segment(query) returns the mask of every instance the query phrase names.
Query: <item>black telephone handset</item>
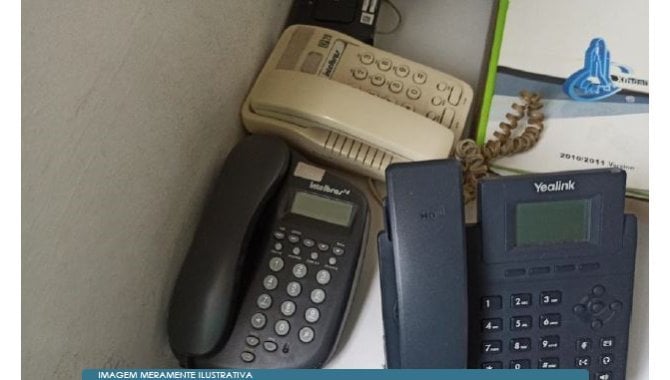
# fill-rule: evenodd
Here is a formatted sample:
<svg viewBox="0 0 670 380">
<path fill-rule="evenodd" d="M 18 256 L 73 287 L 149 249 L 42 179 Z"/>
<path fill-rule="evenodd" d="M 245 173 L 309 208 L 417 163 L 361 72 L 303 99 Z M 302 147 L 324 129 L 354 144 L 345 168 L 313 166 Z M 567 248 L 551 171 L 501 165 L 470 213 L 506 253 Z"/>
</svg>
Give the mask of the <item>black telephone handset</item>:
<svg viewBox="0 0 670 380">
<path fill-rule="evenodd" d="M 171 347 L 182 365 L 188 367 L 242 368 L 320 368 L 333 352 L 345 320 L 359 269 L 368 226 L 368 209 L 365 197 L 350 184 L 322 169 L 311 165 L 279 139 L 267 136 L 250 136 L 242 140 L 229 154 L 208 201 L 174 288 L 169 311 L 168 330 Z"/>
<path fill-rule="evenodd" d="M 629 327 L 631 316 L 637 230 L 635 216 L 624 213 L 626 172 L 618 169 L 605 169 L 499 177 L 480 180 L 478 192 L 478 224 L 466 227 L 463 222 L 460 163 L 454 160 L 392 164 L 387 170 L 386 230 L 378 236 L 387 363 L 389 368 L 425 368 L 542 369 L 573 368 L 589 370 L 595 380 L 625 379 Z"/>
</svg>

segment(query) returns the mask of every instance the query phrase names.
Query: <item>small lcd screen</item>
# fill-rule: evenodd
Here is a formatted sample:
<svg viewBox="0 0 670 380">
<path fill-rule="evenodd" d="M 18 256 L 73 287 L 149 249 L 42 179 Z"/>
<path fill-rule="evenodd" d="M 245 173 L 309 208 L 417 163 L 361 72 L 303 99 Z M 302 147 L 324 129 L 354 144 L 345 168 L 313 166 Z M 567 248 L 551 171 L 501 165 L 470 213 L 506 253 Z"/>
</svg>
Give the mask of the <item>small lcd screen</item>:
<svg viewBox="0 0 670 380">
<path fill-rule="evenodd" d="M 516 206 L 516 246 L 538 245 L 568 242 L 582 242 L 590 240 L 591 210 L 591 200 L 573 200 L 529 203 L 521 203 Z"/>
<path fill-rule="evenodd" d="M 329 223 L 347 227 L 351 223 L 354 206 L 352 203 L 335 200 L 304 192 L 296 192 L 290 211 L 292 213 L 308 217 Z"/>
</svg>

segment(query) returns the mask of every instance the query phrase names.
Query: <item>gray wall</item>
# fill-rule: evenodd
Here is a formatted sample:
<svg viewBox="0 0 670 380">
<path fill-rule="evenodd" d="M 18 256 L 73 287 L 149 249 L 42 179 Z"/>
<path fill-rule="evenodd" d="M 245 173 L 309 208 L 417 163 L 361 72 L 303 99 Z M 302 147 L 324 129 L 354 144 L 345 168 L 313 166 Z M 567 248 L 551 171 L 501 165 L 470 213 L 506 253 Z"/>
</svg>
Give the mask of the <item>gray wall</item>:
<svg viewBox="0 0 670 380">
<path fill-rule="evenodd" d="M 289 6 L 289 0 L 239 1 L 134 1 L 27 0 L 22 2 L 22 370 L 24 378 L 78 379 L 82 367 L 176 366 L 167 347 L 164 325 L 169 292 L 190 239 L 194 222 L 213 173 L 242 132 L 238 114 L 242 99 L 280 31 Z"/>
</svg>

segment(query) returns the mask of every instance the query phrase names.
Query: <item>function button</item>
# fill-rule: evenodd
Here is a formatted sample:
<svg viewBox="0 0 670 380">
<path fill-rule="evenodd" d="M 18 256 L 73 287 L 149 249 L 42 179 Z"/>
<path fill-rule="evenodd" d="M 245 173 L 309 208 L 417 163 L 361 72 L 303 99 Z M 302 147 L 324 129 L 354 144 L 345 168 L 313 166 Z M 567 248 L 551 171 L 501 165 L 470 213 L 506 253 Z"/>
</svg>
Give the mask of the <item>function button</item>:
<svg viewBox="0 0 670 380">
<path fill-rule="evenodd" d="M 285 316 L 289 317 L 293 315 L 295 313 L 296 309 L 296 305 L 294 302 L 290 301 L 285 301 L 281 304 L 280 309 L 281 313 Z"/>
<path fill-rule="evenodd" d="M 531 368 L 531 364 L 530 360 L 526 359 L 520 359 L 516 360 L 511 360 L 509 364 L 509 368 L 512 369 L 529 369 Z"/>
<path fill-rule="evenodd" d="M 314 247 L 315 243 L 315 241 L 311 239 L 305 238 L 307 239 L 303 239 L 302 243 L 304 246 L 309 248 Z"/>
<path fill-rule="evenodd" d="M 509 269 L 505 270 L 504 275 L 507 277 L 515 277 L 522 276 L 526 274 L 526 270 L 523 268 L 516 268 L 512 269 Z"/>
<path fill-rule="evenodd" d="M 600 266 L 599 263 L 586 263 L 584 264 L 580 264 L 579 266 L 579 270 L 584 272 L 588 272 L 598 270 Z"/>
<path fill-rule="evenodd" d="M 330 272 L 324 269 L 317 271 L 316 277 L 316 281 L 321 285 L 326 285 L 330 282 L 331 278 L 331 276 Z"/>
<path fill-rule="evenodd" d="M 385 78 L 383 75 L 379 74 L 375 74 L 371 76 L 371 83 L 376 86 L 382 86 L 385 82 Z"/>
<path fill-rule="evenodd" d="M 317 246 L 318 250 L 323 251 L 327 251 L 329 249 L 329 245 L 325 243 L 318 243 Z"/>
<path fill-rule="evenodd" d="M 401 92 L 403 88 L 403 84 L 402 82 L 397 80 L 392 80 L 394 81 L 389 82 L 389 90 L 394 93 L 399 93 Z"/>
<path fill-rule="evenodd" d="M 554 369 L 559 368 L 559 359 L 555 357 L 550 357 L 546 358 L 543 358 L 539 359 L 538 364 L 538 368 L 543 369 Z"/>
<path fill-rule="evenodd" d="M 280 336 L 284 336 L 288 334 L 290 330 L 290 325 L 288 321 L 284 320 L 280 320 L 275 323 L 274 330 L 276 334 Z"/>
<path fill-rule="evenodd" d="M 406 65 L 397 65 L 394 70 L 396 75 L 402 78 L 407 77 L 410 71 L 409 67 Z"/>
<path fill-rule="evenodd" d="M 301 251 L 301 249 L 297 246 L 295 247 L 293 247 L 291 253 L 294 255 L 300 255 Z"/>
<path fill-rule="evenodd" d="M 589 338 L 579 338 L 576 342 L 576 347 L 577 351 L 583 352 L 587 352 L 591 350 L 592 348 L 592 340 Z"/>
<path fill-rule="evenodd" d="M 283 245 L 281 243 L 278 242 L 274 243 L 273 248 L 273 249 L 277 251 L 281 251 L 283 249 Z"/>
<path fill-rule="evenodd" d="M 445 99 L 439 96 L 434 96 L 431 100 L 431 104 L 434 106 L 440 106 L 444 104 L 445 100 Z"/>
<path fill-rule="evenodd" d="M 531 339 L 529 338 L 513 338 L 510 342 L 510 350 L 514 352 L 525 352 L 530 350 L 531 346 Z"/>
<path fill-rule="evenodd" d="M 493 354 L 502 352 L 502 341 L 498 340 L 489 340 L 487 341 L 483 341 L 481 347 L 481 352 L 484 354 Z"/>
<path fill-rule="evenodd" d="M 623 306 L 622 302 L 618 301 L 612 301 L 614 302 L 610 303 L 609 308 L 612 310 L 620 310 Z"/>
<path fill-rule="evenodd" d="M 496 331 L 501 331 L 503 327 L 503 322 L 501 318 L 492 318 L 490 319 L 483 319 L 482 322 L 481 327 L 482 325 L 482 331 L 487 331 L 491 332 Z"/>
<path fill-rule="evenodd" d="M 375 59 L 373 54 L 369 52 L 365 52 L 361 54 L 360 53 L 359 58 L 360 62 L 366 65 L 372 64 L 374 62 L 374 58 Z"/>
<path fill-rule="evenodd" d="M 335 246 L 335 247 L 332 248 L 332 251 L 334 255 L 339 256 L 343 255 L 345 252 L 343 248 Z"/>
<path fill-rule="evenodd" d="M 258 329 L 262 329 L 265 325 L 267 321 L 266 316 L 262 313 L 255 313 L 251 318 L 251 324 L 253 328 Z"/>
<path fill-rule="evenodd" d="M 283 240 L 285 237 L 285 233 L 281 231 L 275 231 L 273 234 L 274 238 L 278 240 Z"/>
<path fill-rule="evenodd" d="M 558 291 L 544 291 L 540 293 L 540 304 L 545 306 L 550 305 L 557 305 L 561 303 L 562 292 Z"/>
<path fill-rule="evenodd" d="M 612 364 L 614 360 L 614 358 L 613 354 L 604 354 L 600 356 L 600 364 L 604 366 L 608 366 Z"/>
<path fill-rule="evenodd" d="M 575 358 L 575 367 L 578 368 L 586 368 L 590 366 L 591 364 L 591 357 L 587 356 L 581 356 Z"/>
<path fill-rule="evenodd" d="M 484 369 L 502 369 L 503 367 L 502 362 L 498 361 L 494 361 L 492 362 L 485 362 L 481 364 L 481 368 Z"/>
<path fill-rule="evenodd" d="M 313 329 L 309 327 L 304 327 L 299 330 L 299 338 L 301 342 L 305 343 L 309 343 L 313 341 L 314 337 L 315 334 Z"/>
<path fill-rule="evenodd" d="M 260 340 L 255 336 L 249 335 L 251 336 L 247 336 L 245 340 L 246 344 L 251 347 L 256 347 L 260 342 Z"/>
<path fill-rule="evenodd" d="M 326 294 L 324 290 L 320 289 L 315 289 L 311 292 L 310 297 L 311 301 L 316 304 L 320 304 L 325 301 Z"/>
<path fill-rule="evenodd" d="M 532 317 L 530 316 L 516 316 L 511 318 L 510 323 L 511 327 L 510 325 L 511 330 L 521 330 L 530 329 L 532 326 Z"/>
<path fill-rule="evenodd" d="M 331 265 L 336 265 L 337 261 L 337 259 L 333 257 L 330 257 L 328 260 L 328 264 Z"/>
<path fill-rule="evenodd" d="M 300 283 L 293 281 L 287 285 L 286 291 L 289 296 L 293 297 L 297 297 L 301 292 L 302 288 Z"/>
<path fill-rule="evenodd" d="M 511 306 L 514 308 L 523 308 L 531 306 L 532 302 L 532 294 L 528 293 L 524 293 L 520 294 L 513 294 L 511 297 Z"/>
<path fill-rule="evenodd" d="M 284 266 L 284 260 L 279 257 L 275 257 L 270 260 L 269 264 L 269 268 L 274 272 L 278 272 L 282 270 Z"/>
<path fill-rule="evenodd" d="M 391 60 L 387 58 L 383 58 L 377 61 L 377 66 L 380 70 L 385 71 L 387 71 L 391 69 L 393 65 Z"/>
<path fill-rule="evenodd" d="M 601 328 L 602 328 L 603 324 L 602 320 L 596 319 L 591 322 L 591 327 L 593 330 L 597 330 Z"/>
<path fill-rule="evenodd" d="M 615 338 L 613 337 L 604 337 L 600 339 L 600 347 L 604 349 L 610 349 L 614 347 L 615 345 Z"/>
<path fill-rule="evenodd" d="M 427 75 L 426 72 L 420 70 L 420 71 L 415 72 L 412 78 L 415 83 L 419 84 L 423 84 L 425 83 L 427 79 Z"/>
<path fill-rule="evenodd" d="M 546 266 L 544 267 L 534 267 L 529 270 L 529 274 L 532 275 L 546 274 L 550 272 L 550 267 Z"/>
<path fill-rule="evenodd" d="M 605 292 L 605 288 L 601 285 L 597 285 L 592 288 L 592 294 L 596 296 L 602 296 Z"/>
<path fill-rule="evenodd" d="M 582 304 L 578 304 L 573 307 L 573 312 L 576 314 L 584 314 L 586 311 L 586 306 Z"/>
<path fill-rule="evenodd" d="M 600 372 L 596 374 L 595 380 L 612 380 L 612 376 L 611 372 Z"/>
<path fill-rule="evenodd" d="M 267 290 L 275 290 L 278 285 L 278 280 L 276 276 L 272 275 L 268 275 L 264 278 L 263 283 L 263 287 Z"/>
<path fill-rule="evenodd" d="M 412 86 L 408 88 L 406 92 L 407 97 L 413 100 L 416 100 L 420 98 L 421 94 L 421 92 L 419 88 L 415 86 Z"/>
<path fill-rule="evenodd" d="M 462 90 L 460 86 L 454 86 L 454 87 L 451 92 L 448 99 L 449 103 L 453 105 L 458 105 L 459 102 L 461 98 L 462 92 Z"/>
<path fill-rule="evenodd" d="M 267 294 L 261 294 L 257 299 L 257 306 L 261 309 L 265 310 L 269 308 L 272 304 L 272 297 Z"/>
<path fill-rule="evenodd" d="M 367 78 L 368 74 L 368 70 L 362 67 L 357 67 L 359 68 L 352 69 L 352 74 L 355 79 L 359 80 L 363 80 Z"/>
<path fill-rule="evenodd" d="M 310 259 L 315 260 L 315 261 L 318 260 L 319 254 L 316 252 L 311 252 L 310 255 Z"/>
<path fill-rule="evenodd" d="M 313 307 L 309 307 L 311 308 L 306 309 L 304 315 L 305 320 L 310 323 L 314 323 L 318 321 L 320 317 L 320 313 L 319 309 Z"/>
<path fill-rule="evenodd" d="M 540 315 L 539 320 L 540 328 L 548 328 L 559 327 L 561 324 L 561 314 L 557 313 L 551 313 L 547 314 L 544 314 Z"/>
<path fill-rule="evenodd" d="M 247 363 L 252 362 L 255 360 L 255 356 L 253 353 L 246 351 L 245 351 L 241 353 L 240 357 L 242 361 L 247 362 Z"/>
<path fill-rule="evenodd" d="M 602 311 L 605 307 L 604 303 L 600 301 L 595 301 L 590 304 L 590 307 L 589 307 L 592 313 L 596 314 Z"/>
<path fill-rule="evenodd" d="M 292 271 L 293 275 L 297 278 L 302 278 L 306 276 L 307 272 L 307 268 L 305 264 L 300 263 L 295 265 L 292 269 Z"/>
<path fill-rule="evenodd" d="M 439 82 L 438 84 L 437 82 L 436 89 L 439 91 L 443 92 L 447 90 L 449 86 L 448 85 L 447 83 L 443 82 Z"/>
<path fill-rule="evenodd" d="M 500 296 L 486 296 L 481 298 L 481 309 L 484 310 L 497 310 L 502 308 L 502 297 Z"/>
<path fill-rule="evenodd" d="M 540 342 L 540 348 L 543 350 L 555 350 L 559 348 L 560 341 L 560 337 L 556 335 L 552 335 L 550 336 L 545 336 L 541 337 Z"/>
<path fill-rule="evenodd" d="M 566 264 L 568 265 L 556 265 L 554 268 L 555 272 L 559 273 L 563 273 L 575 271 L 576 268 L 575 265 L 571 264 Z"/>
<path fill-rule="evenodd" d="M 271 352 L 273 352 L 277 350 L 278 349 L 278 345 L 274 341 L 270 341 L 268 340 L 263 343 L 263 347 L 266 351 Z"/>
<path fill-rule="evenodd" d="M 295 243 L 299 242 L 300 238 L 299 236 L 291 234 L 291 235 L 288 236 L 288 239 L 290 243 Z"/>
</svg>

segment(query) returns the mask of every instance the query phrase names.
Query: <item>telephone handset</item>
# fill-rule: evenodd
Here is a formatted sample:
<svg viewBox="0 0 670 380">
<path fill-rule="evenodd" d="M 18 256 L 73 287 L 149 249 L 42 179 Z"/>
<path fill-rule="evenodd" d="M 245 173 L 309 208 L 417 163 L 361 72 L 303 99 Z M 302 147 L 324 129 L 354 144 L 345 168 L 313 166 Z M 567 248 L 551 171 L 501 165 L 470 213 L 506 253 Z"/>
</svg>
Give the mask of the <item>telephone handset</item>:
<svg viewBox="0 0 670 380">
<path fill-rule="evenodd" d="M 387 171 L 386 229 L 378 236 L 387 364 L 389 368 L 421 368 L 544 369 L 567 368 L 588 369 L 595 380 L 625 379 L 629 328 L 632 304 L 636 241 L 636 217 L 624 213 L 626 173 L 618 168 L 488 178 L 480 181 L 478 192 L 479 223 L 464 228 L 459 163 L 451 159 L 393 165 Z"/>
<path fill-rule="evenodd" d="M 278 134 L 311 154 L 349 169 L 377 179 L 384 180 L 384 169 L 393 162 L 418 161 L 448 157 L 454 143 L 462 134 L 472 102 L 472 89 L 468 84 L 449 75 L 365 44 L 339 32 L 315 26 L 294 25 L 284 31 L 256 81 L 242 107 L 242 120 L 248 130 L 255 133 Z"/>
<path fill-rule="evenodd" d="M 326 171 L 310 164 L 278 138 L 267 136 L 250 136 L 242 140 L 230 153 L 216 182 L 175 285 L 169 309 L 168 330 L 171 348 L 184 367 L 245 368 L 317 368 L 323 365 L 334 350 L 345 320 L 361 264 L 368 223 L 368 208 L 366 198 L 350 184 Z"/>
</svg>

